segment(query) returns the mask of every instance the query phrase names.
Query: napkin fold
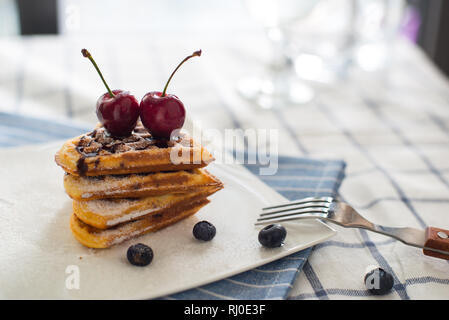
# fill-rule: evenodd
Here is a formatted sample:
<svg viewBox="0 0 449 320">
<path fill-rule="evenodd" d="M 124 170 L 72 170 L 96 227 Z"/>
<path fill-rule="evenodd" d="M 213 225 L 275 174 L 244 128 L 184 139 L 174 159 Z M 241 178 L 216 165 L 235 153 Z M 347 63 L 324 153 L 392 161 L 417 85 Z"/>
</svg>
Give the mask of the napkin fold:
<svg viewBox="0 0 449 320">
<path fill-rule="evenodd" d="M 228 278 L 196 288 L 161 298 L 164 299 L 184 299 L 189 300 L 212 299 L 286 299 L 291 288 L 296 278 L 301 271 L 311 252 L 312 247 L 267 264 Z M 345 163 L 340 160 L 319 160 L 281 156 L 278 160 L 278 172 L 272 176 L 259 176 L 260 179 L 288 199 L 292 200 L 315 196 L 335 196 L 344 176 Z M 47 142 L 60 139 L 67 139 L 81 134 L 89 130 L 89 128 L 69 122 L 57 121 L 28 117 L 16 114 L 0 112 L 0 147 L 8 147 Z M 245 166 L 252 172 L 258 176 L 259 166 L 254 164 Z"/>
</svg>

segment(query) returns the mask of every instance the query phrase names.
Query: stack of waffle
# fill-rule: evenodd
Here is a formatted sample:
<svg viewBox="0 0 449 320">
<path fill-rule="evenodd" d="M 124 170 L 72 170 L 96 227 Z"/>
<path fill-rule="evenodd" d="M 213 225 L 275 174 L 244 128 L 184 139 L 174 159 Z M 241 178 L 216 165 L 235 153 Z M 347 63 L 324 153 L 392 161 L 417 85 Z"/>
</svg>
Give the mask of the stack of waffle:
<svg viewBox="0 0 449 320">
<path fill-rule="evenodd" d="M 183 133 L 176 139 L 167 141 L 153 138 L 142 125 L 138 124 L 131 136 L 121 139 L 110 137 L 103 127 L 97 127 L 94 131 L 67 141 L 57 153 L 54 160 L 65 170 L 64 186 L 67 193 L 73 200 L 73 211 L 70 223 L 70 227 L 75 238 L 85 246 L 95 248 L 106 248 L 149 232 L 155 231 L 196 213 L 200 208 L 209 203 L 207 197 L 224 187 L 220 181 L 203 168 L 214 160 L 209 152 Z"/>
</svg>

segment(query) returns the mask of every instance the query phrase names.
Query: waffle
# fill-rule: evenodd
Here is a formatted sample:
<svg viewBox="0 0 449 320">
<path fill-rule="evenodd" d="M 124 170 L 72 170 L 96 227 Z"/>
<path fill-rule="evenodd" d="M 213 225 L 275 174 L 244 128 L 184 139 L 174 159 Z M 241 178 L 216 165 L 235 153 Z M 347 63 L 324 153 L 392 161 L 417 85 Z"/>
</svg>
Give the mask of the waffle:
<svg viewBox="0 0 449 320">
<path fill-rule="evenodd" d="M 105 229 L 110 228 L 119 224 L 144 218 L 153 215 L 157 215 L 167 209 L 173 208 L 181 204 L 191 202 L 202 200 L 219 190 L 221 186 L 217 187 L 205 187 L 194 193 L 180 194 L 167 194 L 162 196 L 158 196 L 130 199 L 109 199 L 86 201 L 73 201 L 73 211 L 77 218 L 89 225 L 98 229 Z"/>
<path fill-rule="evenodd" d="M 209 200 L 204 199 L 199 201 L 187 203 L 170 209 L 165 210 L 156 215 L 152 215 L 145 218 L 123 224 L 104 230 L 93 227 L 83 222 L 73 212 L 70 221 L 70 227 L 75 238 L 84 245 L 91 248 L 107 248 L 125 241 L 147 233 L 156 231 L 194 214 L 205 205 L 209 203 Z"/>
<path fill-rule="evenodd" d="M 134 130 L 131 136 L 121 139 L 116 139 L 108 135 L 103 127 L 98 127 L 93 131 L 70 140 L 65 143 L 55 156 L 56 163 L 63 168 L 66 172 L 76 176 L 94 176 L 169 171 L 187 170 L 204 167 L 214 159 L 210 153 L 200 145 L 196 144 L 187 134 L 182 133 L 176 139 L 164 140 L 156 139 L 139 123 Z"/>
<path fill-rule="evenodd" d="M 99 126 L 91 132 L 67 141 L 55 156 L 56 163 L 64 169 L 64 187 L 67 193 L 73 200 L 73 210 L 70 222 L 71 231 L 77 240 L 85 246 L 93 248 L 107 248 L 143 234 L 155 231 L 194 214 L 210 201 L 206 198 L 224 187 L 221 181 L 209 173 L 204 167 L 214 159 L 209 152 L 186 135 L 181 133 L 176 139 L 164 140 L 154 139 L 139 122 L 130 137 L 118 139 L 110 137 L 103 127 Z"/>
<path fill-rule="evenodd" d="M 129 198 L 144 197 L 168 194 L 169 193 L 184 193 L 193 192 L 205 187 L 217 187 L 222 186 L 222 183 L 205 169 L 195 169 L 188 171 L 162 172 L 145 174 L 116 175 L 93 177 L 82 177 L 69 174 L 64 176 L 64 186 L 67 193 L 72 199 L 79 200 L 91 200 L 109 198 Z"/>
</svg>

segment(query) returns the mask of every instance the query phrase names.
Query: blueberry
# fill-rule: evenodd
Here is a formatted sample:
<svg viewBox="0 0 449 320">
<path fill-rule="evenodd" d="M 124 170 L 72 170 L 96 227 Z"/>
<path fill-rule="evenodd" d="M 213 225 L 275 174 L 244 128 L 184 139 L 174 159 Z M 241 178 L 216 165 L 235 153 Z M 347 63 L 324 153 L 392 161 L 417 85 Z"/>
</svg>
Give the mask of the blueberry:
<svg viewBox="0 0 449 320">
<path fill-rule="evenodd" d="M 193 234 L 196 239 L 205 241 L 209 241 L 213 239 L 216 234 L 216 229 L 214 225 L 207 221 L 201 221 L 197 223 L 196 223 L 193 229 Z"/>
<path fill-rule="evenodd" d="M 272 224 L 265 227 L 259 232 L 258 239 L 259 241 L 263 246 L 271 248 L 280 247 L 283 243 L 286 237 L 287 233 L 286 229 L 281 225 L 277 224 Z"/>
<path fill-rule="evenodd" d="M 129 247 L 127 253 L 127 257 L 130 263 L 137 266 L 145 266 L 149 264 L 150 264 L 153 259 L 153 250 L 148 246 L 144 244 L 140 243 L 139 243 Z"/>
<path fill-rule="evenodd" d="M 376 268 L 366 274 L 364 280 L 366 288 L 374 295 L 383 295 L 388 293 L 392 289 L 394 282 L 392 275 L 381 268 Z"/>
</svg>

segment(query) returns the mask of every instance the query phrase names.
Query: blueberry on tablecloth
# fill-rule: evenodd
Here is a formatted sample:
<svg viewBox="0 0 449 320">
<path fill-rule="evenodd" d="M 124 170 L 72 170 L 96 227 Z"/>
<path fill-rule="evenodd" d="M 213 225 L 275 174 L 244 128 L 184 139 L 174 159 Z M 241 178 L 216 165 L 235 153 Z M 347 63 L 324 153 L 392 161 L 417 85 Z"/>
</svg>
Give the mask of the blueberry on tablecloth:
<svg viewBox="0 0 449 320">
<path fill-rule="evenodd" d="M 394 284 L 394 280 L 391 274 L 387 272 L 381 268 L 375 268 L 366 274 L 364 279 L 365 285 L 368 291 L 374 295 L 383 295 L 389 293 L 392 288 Z"/>
</svg>

